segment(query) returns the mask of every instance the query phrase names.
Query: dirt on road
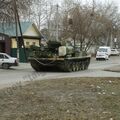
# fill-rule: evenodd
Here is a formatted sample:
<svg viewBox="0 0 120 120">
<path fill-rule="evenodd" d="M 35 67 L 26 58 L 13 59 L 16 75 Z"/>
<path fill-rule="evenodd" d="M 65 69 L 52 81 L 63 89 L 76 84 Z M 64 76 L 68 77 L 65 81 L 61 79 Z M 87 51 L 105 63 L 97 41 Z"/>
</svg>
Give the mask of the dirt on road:
<svg viewBox="0 0 120 120">
<path fill-rule="evenodd" d="M 23 86 L 23 85 L 19 84 L 12 87 L 7 88 L 0 90 L 0 120 L 120 120 L 120 78 L 68 78 L 66 79 L 42 80 L 43 81 L 32 81 Z"/>
</svg>

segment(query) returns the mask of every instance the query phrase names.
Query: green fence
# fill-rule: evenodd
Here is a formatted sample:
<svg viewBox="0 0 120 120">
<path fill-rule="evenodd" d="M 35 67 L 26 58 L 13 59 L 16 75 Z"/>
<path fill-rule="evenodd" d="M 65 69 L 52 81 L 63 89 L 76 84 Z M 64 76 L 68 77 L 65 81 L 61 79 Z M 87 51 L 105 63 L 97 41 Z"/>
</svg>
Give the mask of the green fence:
<svg viewBox="0 0 120 120">
<path fill-rule="evenodd" d="M 19 50 L 19 62 L 23 62 L 23 63 L 27 62 L 25 57 L 24 50 L 25 49 L 21 48 Z M 17 57 L 17 48 L 12 48 L 11 51 L 11 56 L 13 57 Z M 29 49 L 26 49 L 26 54 L 28 59 L 29 53 Z"/>
</svg>

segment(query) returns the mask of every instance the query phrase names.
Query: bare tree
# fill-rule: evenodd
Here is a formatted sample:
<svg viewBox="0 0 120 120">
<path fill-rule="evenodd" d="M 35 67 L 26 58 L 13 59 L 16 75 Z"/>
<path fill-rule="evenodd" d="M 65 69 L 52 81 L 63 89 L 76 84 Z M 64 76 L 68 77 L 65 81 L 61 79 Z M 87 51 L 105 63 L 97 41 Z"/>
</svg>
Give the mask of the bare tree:
<svg viewBox="0 0 120 120">
<path fill-rule="evenodd" d="M 24 13 L 24 19 L 27 19 L 25 20 L 35 22 L 39 30 L 43 29 L 42 28 L 47 26 L 48 28 L 49 26 L 49 22 L 51 18 L 52 13 L 54 8 L 53 7 L 53 2 L 48 0 L 36 0 L 32 1 L 32 4 L 29 8 L 29 10 L 27 14 L 25 15 Z"/>
<path fill-rule="evenodd" d="M 14 3 L 13 2 L 15 1 L 11 0 L 1 0 L 0 3 L 0 20 L 1 22 L 5 21 L 3 22 L 13 21 L 14 19 Z M 17 0 L 16 1 L 18 10 L 20 15 L 22 15 L 22 14 L 26 12 L 24 11 L 27 11 L 31 3 L 31 0 L 19 0 L 21 1 Z"/>
<path fill-rule="evenodd" d="M 119 13 L 117 8 L 113 3 L 101 4 L 100 3 L 98 4 L 94 2 L 93 3 L 91 6 L 85 5 L 80 4 L 80 2 L 73 2 L 73 0 L 70 9 L 64 12 L 66 13 L 63 20 L 63 29 L 64 31 L 62 37 L 63 35 L 63 39 L 70 37 L 74 40 L 74 44 L 79 42 L 80 46 L 80 50 L 83 54 L 84 51 L 86 53 L 93 44 L 99 44 L 99 45 L 106 42 L 107 43 L 111 43 L 108 40 L 112 40 L 114 36 L 113 37 L 115 24 L 116 25 L 118 26 L 119 22 Z M 117 28 L 118 31 L 118 27 L 115 28 Z M 106 40 L 107 39 L 107 42 Z"/>
</svg>

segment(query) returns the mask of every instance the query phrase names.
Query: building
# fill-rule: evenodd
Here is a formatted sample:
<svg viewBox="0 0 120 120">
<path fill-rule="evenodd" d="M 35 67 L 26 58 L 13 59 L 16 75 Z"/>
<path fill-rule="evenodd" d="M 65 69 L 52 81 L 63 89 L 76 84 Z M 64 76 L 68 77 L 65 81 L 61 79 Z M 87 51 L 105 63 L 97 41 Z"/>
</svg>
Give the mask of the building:
<svg viewBox="0 0 120 120">
<path fill-rule="evenodd" d="M 17 47 L 19 44 L 19 50 L 20 54 L 19 52 L 20 57 L 19 55 L 20 62 L 25 62 L 25 55 L 22 54 L 24 54 L 23 50 L 23 46 L 21 46 L 21 37 L 19 29 L 17 30 L 18 32 L 18 43 L 17 45 L 16 36 L 16 27 L 15 23 L 1 23 L 0 26 L 0 52 L 4 52 L 14 57 L 17 57 Z M 39 46 L 40 44 L 41 35 L 39 30 L 37 28 L 35 24 L 30 22 L 21 22 L 22 34 L 23 34 L 24 42 L 27 54 L 28 54 L 28 49 L 30 45 L 34 45 Z"/>
</svg>

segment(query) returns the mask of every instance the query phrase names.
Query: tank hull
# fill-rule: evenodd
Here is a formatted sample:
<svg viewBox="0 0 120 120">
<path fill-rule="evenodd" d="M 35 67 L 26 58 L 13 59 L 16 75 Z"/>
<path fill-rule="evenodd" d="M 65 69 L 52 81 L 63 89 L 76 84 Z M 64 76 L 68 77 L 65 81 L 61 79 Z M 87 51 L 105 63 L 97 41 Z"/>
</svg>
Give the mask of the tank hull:
<svg viewBox="0 0 120 120">
<path fill-rule="evenodd" d="M 88 67 L 90 63 L 90 58 L 92 57 L 88 56 L 84 56 L 86 57 L 78 57 L 62 58 L 31 58 L 33 57 L 29 58 L 29 62 L 30 61 L 32 68 L 36 71 L 49 71 L 56 70 L 54 71 L 59 70 L 68 72 L 81 71 L 79 70 L 84 70 L 88 69 Z"/>
</svg>

